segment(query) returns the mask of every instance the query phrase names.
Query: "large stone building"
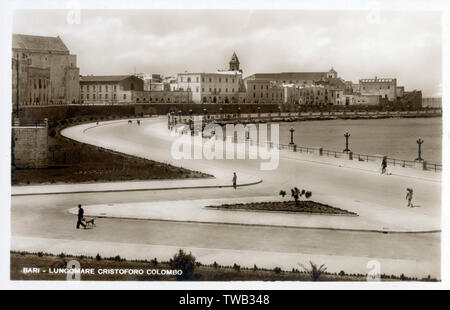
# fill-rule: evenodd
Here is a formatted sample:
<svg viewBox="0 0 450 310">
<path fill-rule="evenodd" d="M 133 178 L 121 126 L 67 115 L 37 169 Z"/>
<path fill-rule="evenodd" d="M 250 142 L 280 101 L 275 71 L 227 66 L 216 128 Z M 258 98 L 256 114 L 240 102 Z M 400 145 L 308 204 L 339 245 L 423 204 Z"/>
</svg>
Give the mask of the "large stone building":
<svg viewBox="0 0 450 310">
<path fill-rule="evenodd" d="M 326 78 L 337 78 L 338 76 L 337 72 L 332 68 L 327 72 L 292 72 L 270 73 L 256 73 L 245 78 L 244 80 L 247 85 L 249 80 L 261 80 L 272 81 L 281 84 L 295 84 L 300 86 L 303 85 L 313 85 L 317 81 Z"/>
<path fill-rule="evenodd" d="M 374 95 L 379 96 L 390 101 L 395 101 L 397 98 L 397 80 L 394 78 L 379 78 L 375 77 L 374 79 L 360 79 L 359 82 L 360 87 L 359 87 L 361 95 L 373 96 Z"/>
<path fill-rule="evenodd" d="M 12 43 L 13 94 L 13 106 L 17 108 L 17 99 L 20 106 L 69 104 L 78 103 L 80 99 L 79 92 L 79 69 L 76 62 L 76 55 L 72 55 L 60 37 L 35 36 L 18 34 L 13 34 Z"/>
<path fill-rule="evenodd" d="M 84 104 L 103 104 L 107 105 L 141 103 L 187 103 L 192 100 L 190 92 L 184 91 L 156 90 L 144 90 L 144 80 L 133 75 L 96 76 L 90 75 L 89 76 L 80 76 L 81 102 Z"/>
<path fill-rule="evenodd" d="M 238 103 L 243 96 L 239 93 L 245 93 L 244 83 L 242 77 L 242 71 L 239 67 L 239 61 L 236 54 L 234 52 L 229 63 L 229 70 L 220 70 L 210 73 L 196 73 L 186 72 L 177 74 L 177 84 L 176 89 L 180 91 L 187 91 L 192 93 L 192 103 Z"/>
<path fill-rule="evenodd" d="M 144 91 L 144 81 L 136 76 L 130 75 L 120 75 L 100 76 L 88 75 L 80 77 L 80 89 L 81 93 L 80 98 L 82 103 L 102 104 L 129 103 L 134 101 L 133 95 L 132 91 Z"/>
</svg>

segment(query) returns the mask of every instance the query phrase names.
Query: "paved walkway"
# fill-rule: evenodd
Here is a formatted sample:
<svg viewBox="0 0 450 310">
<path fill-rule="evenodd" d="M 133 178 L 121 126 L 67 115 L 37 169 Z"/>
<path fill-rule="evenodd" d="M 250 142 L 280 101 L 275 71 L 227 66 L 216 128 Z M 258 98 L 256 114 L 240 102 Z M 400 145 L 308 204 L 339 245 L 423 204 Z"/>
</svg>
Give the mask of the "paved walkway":
<svg viewBox="0 0 450 310">
<path fill-rule="evenodd" d="M 209 178 L 199 179 L 162 180 L 142 181 L 113 182 L 97 183 L 62 184 L 60 184 L 20 186 L 13 186 L 11 192 L 11 196 L 30 195 L 44 195 L 53 194 L 74 193 L 72 194 L 81 193 L 110 192 L 132 191 L 155 190 L 169 190 L 178 189 L 201 188 L 211 188 L 232 187 L 231 181 L 222 179 Z M 240 187 L 257 184 L 262 181 L 258 178 L 247 175 L 240 175 L 239 181 L 237 185 Z"/>
<path fill-rule="evenodd" d="M 347 231 L 353 229 L 380 228 L 389 231 L 419 231 L 440 229 L 441 209 L 441 186 L 438 175 L 435 179 L 422 175 L 382 175 L 370 170 L 322 161 L 314 157 L 302 158 L 281 152 L 279 167 L 272 171 L 260 171 L 260 160 L 176 160 L 168 156 L 174 138 L 167 135 L 166 120 L 143 120 L 140 126 L 115 121 L 102 126 L 82 125 L 68 128 L 63 133 L 77 140 L 117 151 L 208 173 L 229 185 L 233 170 L 238 173 L 238 183 L 247 175 L 264 182 L 234 190 L 230 188 L 213 188 L 158 191 L 137 191 L 129 195 L 113 192 L 48 195 L 38 198 L 26 195 L 12 197 L 12 249 L 56 251 L 71 253 L 100 251 L 126 257 L 140 257 L 140 250 L 148 249 L 149 253 L 159 253 L 161 258 L 172 256 L 175 248 L 185 247 L 194 250 L 201 263 L 213 260 L 252 266 L 256 264 L 297 268 L 297 257 L 321 263 L 321 256 L 327 266 L 348 272 L 366 271 L 367 259 L 379 259 L 387 264 L 381 271 L 393 268 L 391 273 L 410 275 L 439 274 L 440 234 L 387 234 Z M 205 196 L 219 203 L 236 199 L 250 200 L 271 197 L 276 200 L 280 189 L 288 190 L 294 186 L 313 191 L 312 199 L 358 213 L 359 217 L 323 216 L 289 215 L 290 224 L 297 227 L 318 227 L 327 229 L 293 229 L 276 225 L 286 221 L 286 214 L 237 212 L 204 210 Z M 133 213 L 140 213 L 145 218 L 166 218 L 171 215 L 173 221 L 126 220 L 111 218 L 100 219 L 97 229 L 82 231 L 74 229 L 74 216 L 67 211 L 80 203 L 90 212 L 101 207 L 112 216 L 132 217 Z M 264 220 L 269 226 L 234 225 L 212 224 L 226 221 L 238 223 L 242 216 L 258 225 Z M 414 187 L 414 202 L 417 208 L 406 208 L 405 187 Z M 177 218 L 204 221 L 211 224 L 177 222 Z M 103 190 L 114 189 L 115 184 L 109 183 L 103 188 L 97 184 L 92 187 Z M 410 169 L 415 174 L 421 172 Z M 326 230 L 336 228 L 345 230 Z"/>
<path fill-rule="evenodd" d="M 85 216 L 153 220 L 160 220 L 190 222 L 250 225 L 273 226 L 303 228 L 317 228 L 337 230 L 348 230 L 382 232 L 433 232 L 440 231 L 440 223 L 436 218 L 424 216 L 415 212 L 402 212 L 403 220 L 400 225 L 396 217 L 396 213 L 381 205 L 363 205 L 352 200 L 343 198 L 337 201 L 332 197 L 318 194 L 313 200 L 357 213 L 359 216 L 331 215 L 312 215 L 289 212 L 260 212 L 220 210 L 208 208 L 206 206 L 219 206 L 224 204 L 288 200 L 289 198 L 284 199 L 277 196 L 270 196 L 218 199 L 178 200 L 132 203 L 84 205 Z M 77 214 L 77 208 L 72 208 L 68 211 L 73 214 Z"/>
<path fill-rule="evenodd" d="M 274 171 L 261 171 L 257 169 L 259 161 L 241 160 L 175 160 L 168 156 L 170 146 L 176 137 L 168 135 L 165 122 L 150 120 L 142 122 L 141 128 L 114 121 L 98 127 L 88 124 L 67 128 L 62 134 L 86 143 L 97 144 L 117 151 L 164 161 L 214 175 L 217 179 L 227 183 L 232 169 L 238 172 L 239 180 L 243 178 L 252 184 L 262 179 L 264 188 L 268 189 L 274 184 L 283 188 L 296 172 L 311 169 L 312 175 L 307 179 L 308 189 L 313 191 L 313 200 L 358 213 L 359 217 L 292 214 L 214 210 L 210 210 L 203 208 L 209 204 L 230 202 L 234 199 L 196 199 L 162 202 L 161 201 L 136 204 L 103 205 L 85 206 L 88 215 L 112 217 L 239 224 L 287 226 L 307 228 L 317 228 L 401 232 L 427 232 L 440 230 L 440 205 L 434 204 L 441 199 L 433 196 L 433 192 L 440 187 L 440 174 L 432 172 L 399 167 L 391 167 L 392 175 L 380 175 L 376 163 L 360 162 L 286 151 L 280 151 L 280 166 Z M 416 208 L 406 208 L 406 200 L 398 204 L 405 188 L 411 186 L 416 189 L 420 197 L 415 199 Z M 388 186 L 394 185 L 401 188 L 401 193 L 390 199 Z M 259 200 L 261 195 L 236 199 L 236 201 L 245 202 Z M 272 187 L 272 194 L 262 199 L 271 200 L 277 199 L 278 189 Z M 134 135 L 124 134 L 131 139 L 124 140 L 120 134 L 129 128 Z M 336 173 L 350 176 L 349 183 L 343 179 L 336 178 Z M 351 188 L 355 189 L 351 196 L 342 193 Z M 159 147 L 155 148 L 150 139 L 157 139 Z M 337 183 L 335 188 L 329 186 L 333 178 Z M 416 187 L 421 187 L 429 196 L 420 195 L 421 190 Z M 207 196 L 207 189 L 199 189 L 203 196 Z M 287 165 L 288 173 L 284 174 L 283 165 Z M 372 183 L 372 187 L 363 186 L 367 182 Z M 132 142 L 131 137 L 141 143 Z M 211 180 L 198 181 L 194 182 L 211 182 Z M 110 136 L 110 131 L 115 132 L 114 136 Z M 360 192 L 361 184 L 364 189 Z"/>
</svg>

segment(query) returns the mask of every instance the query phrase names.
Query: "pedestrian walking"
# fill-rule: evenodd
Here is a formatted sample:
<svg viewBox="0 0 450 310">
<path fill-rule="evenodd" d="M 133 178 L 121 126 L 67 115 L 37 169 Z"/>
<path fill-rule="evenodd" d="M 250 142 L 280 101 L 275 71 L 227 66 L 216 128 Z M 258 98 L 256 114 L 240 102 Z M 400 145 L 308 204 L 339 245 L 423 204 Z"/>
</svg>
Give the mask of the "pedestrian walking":
<svg viewBox="0 0 450 310">
<path fill-rule="evenodd" d="M 79 204 L 78 207 L 79 208 L 78 211 L 78 219 L 76 227 L 78 230 L 80 225 L 84 227 L 85 229 L 86 227 L 86 226 L 83 222 L 84 215 L 84 211 L 82 207 L 81 208 L 81 204 Z"/>
<path fill-rule="evenodd" d="M 385 155 L 382 160 L 381 165 L 382 168 L 381 173 L 384 174 L 386 173 L 387 162 L 387 158 Z"/>
<path fill-rule="evenodd" d="M 407 206 L 412 208 L 413 206 L 412 202 L 413 194 L 413 189 L 409 188 L 407 188 L 406 200 L 408 201 L 408 205 Z"/>
<path fill-rule="evenodd" d="M 236 189 L 237 189 L 237 176 L 235 172 L 233 172 L 233 181 L 232 179 L 233 184 L 233 188 Z"/>
</svg>

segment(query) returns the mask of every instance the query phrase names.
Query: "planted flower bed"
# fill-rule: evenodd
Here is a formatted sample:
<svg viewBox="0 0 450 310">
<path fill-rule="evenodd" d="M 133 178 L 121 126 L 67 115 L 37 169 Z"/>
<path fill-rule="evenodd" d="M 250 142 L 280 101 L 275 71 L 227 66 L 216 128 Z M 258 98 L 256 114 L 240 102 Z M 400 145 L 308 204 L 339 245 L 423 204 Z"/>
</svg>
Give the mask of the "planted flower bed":
<svg viewBox="0 0 450 310">
<path fill-rule="evenodd" d="M 295 201 L 276 201 L 272 202 L 258 202 L 250 203 L 230 204 L 226 204 L 218 206 L 208 206 L 208 208 L 220 209 L 225 210 L 236 210 L 259 211 L 293 212 L 313 214 L 322 214 L 345 215 L 357 216 L 356 213 L 324 204 L 312 201 L 299 201 L 297 205 L 296 205 Z"/>
</svg>

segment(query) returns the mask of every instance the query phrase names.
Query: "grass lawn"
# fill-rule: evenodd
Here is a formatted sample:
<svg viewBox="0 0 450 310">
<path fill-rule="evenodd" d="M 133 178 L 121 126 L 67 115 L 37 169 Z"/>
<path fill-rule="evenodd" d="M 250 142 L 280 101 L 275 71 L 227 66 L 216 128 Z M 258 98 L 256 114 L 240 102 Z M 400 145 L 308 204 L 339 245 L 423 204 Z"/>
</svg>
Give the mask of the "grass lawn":
<svg viewBox="0 0 450 310">
<path fill-rule="evenodd" d="M 85 144 L 65 138 L 59 134 L 60 130 L 70 124 L 76 125 L 72 122 L 68 121 L 57 127 L 49 129 L 48 146 L 58 146 L 58 150 L 53 153 L 49 153 L 49 167 L 40 169 L 11 169 L 11 185 L 70 183 L 105 182 L 139 180 L 172 179 L 201 178 L 213 177 L 203 173 L 182 168 L 166 164 L 111 151 L 106 149 Z"/>
<path fill-rule="evenodd" d="M 59 273 L 49 273 L 57 268 L 66 268 L 69 261 L 76 260 L 80 262 L 80 268 L 87 269 L 93 269 L 93 274 L 82 274 L 80 280 L 89 281 L 176 281 L 176 277 L 172 275 L 161 275 L 153 274 L 147 275 L 147 270 L 159 271 L 172 269 L 170 262 L 158 262 L 155 258 L 148 261 L 127 261 L 119 257 L 105 258 L 98 257 L 68 256 L 61 254 L 57 256 L 41 253 L 10 252 L 11 261 L 10 276 L 11 280 L 66 280 L 67 275 Z M 234 266 L 206 265 L 195 263 L 195 268 L 191 277 L 187 280 L 194 281 L 312 281 L 312 272 L 304 270 L 283 271 L 277 267 L 272 270 L 262 269 L 257 267 L 246 269 L 235 264 Z M 347 274 L 343 270 L 339 274 L 324 272 L 319 275 L 316 281 L 366 281 L 366 275 L 358 274 Z M 99 275 L 100 271 L 116 269 L 143 270 L 144 275 L 130 274 L 123 275 L 113 274 Z M 382 281 L 397 280 L 419 280 L 411 278 L 381 275 Z M 39 273 L 24 273 L 24 268 L 39 268 Z M 433 281 L 434 279 L 425 278 L 421 281 Z"/>
</svg>

